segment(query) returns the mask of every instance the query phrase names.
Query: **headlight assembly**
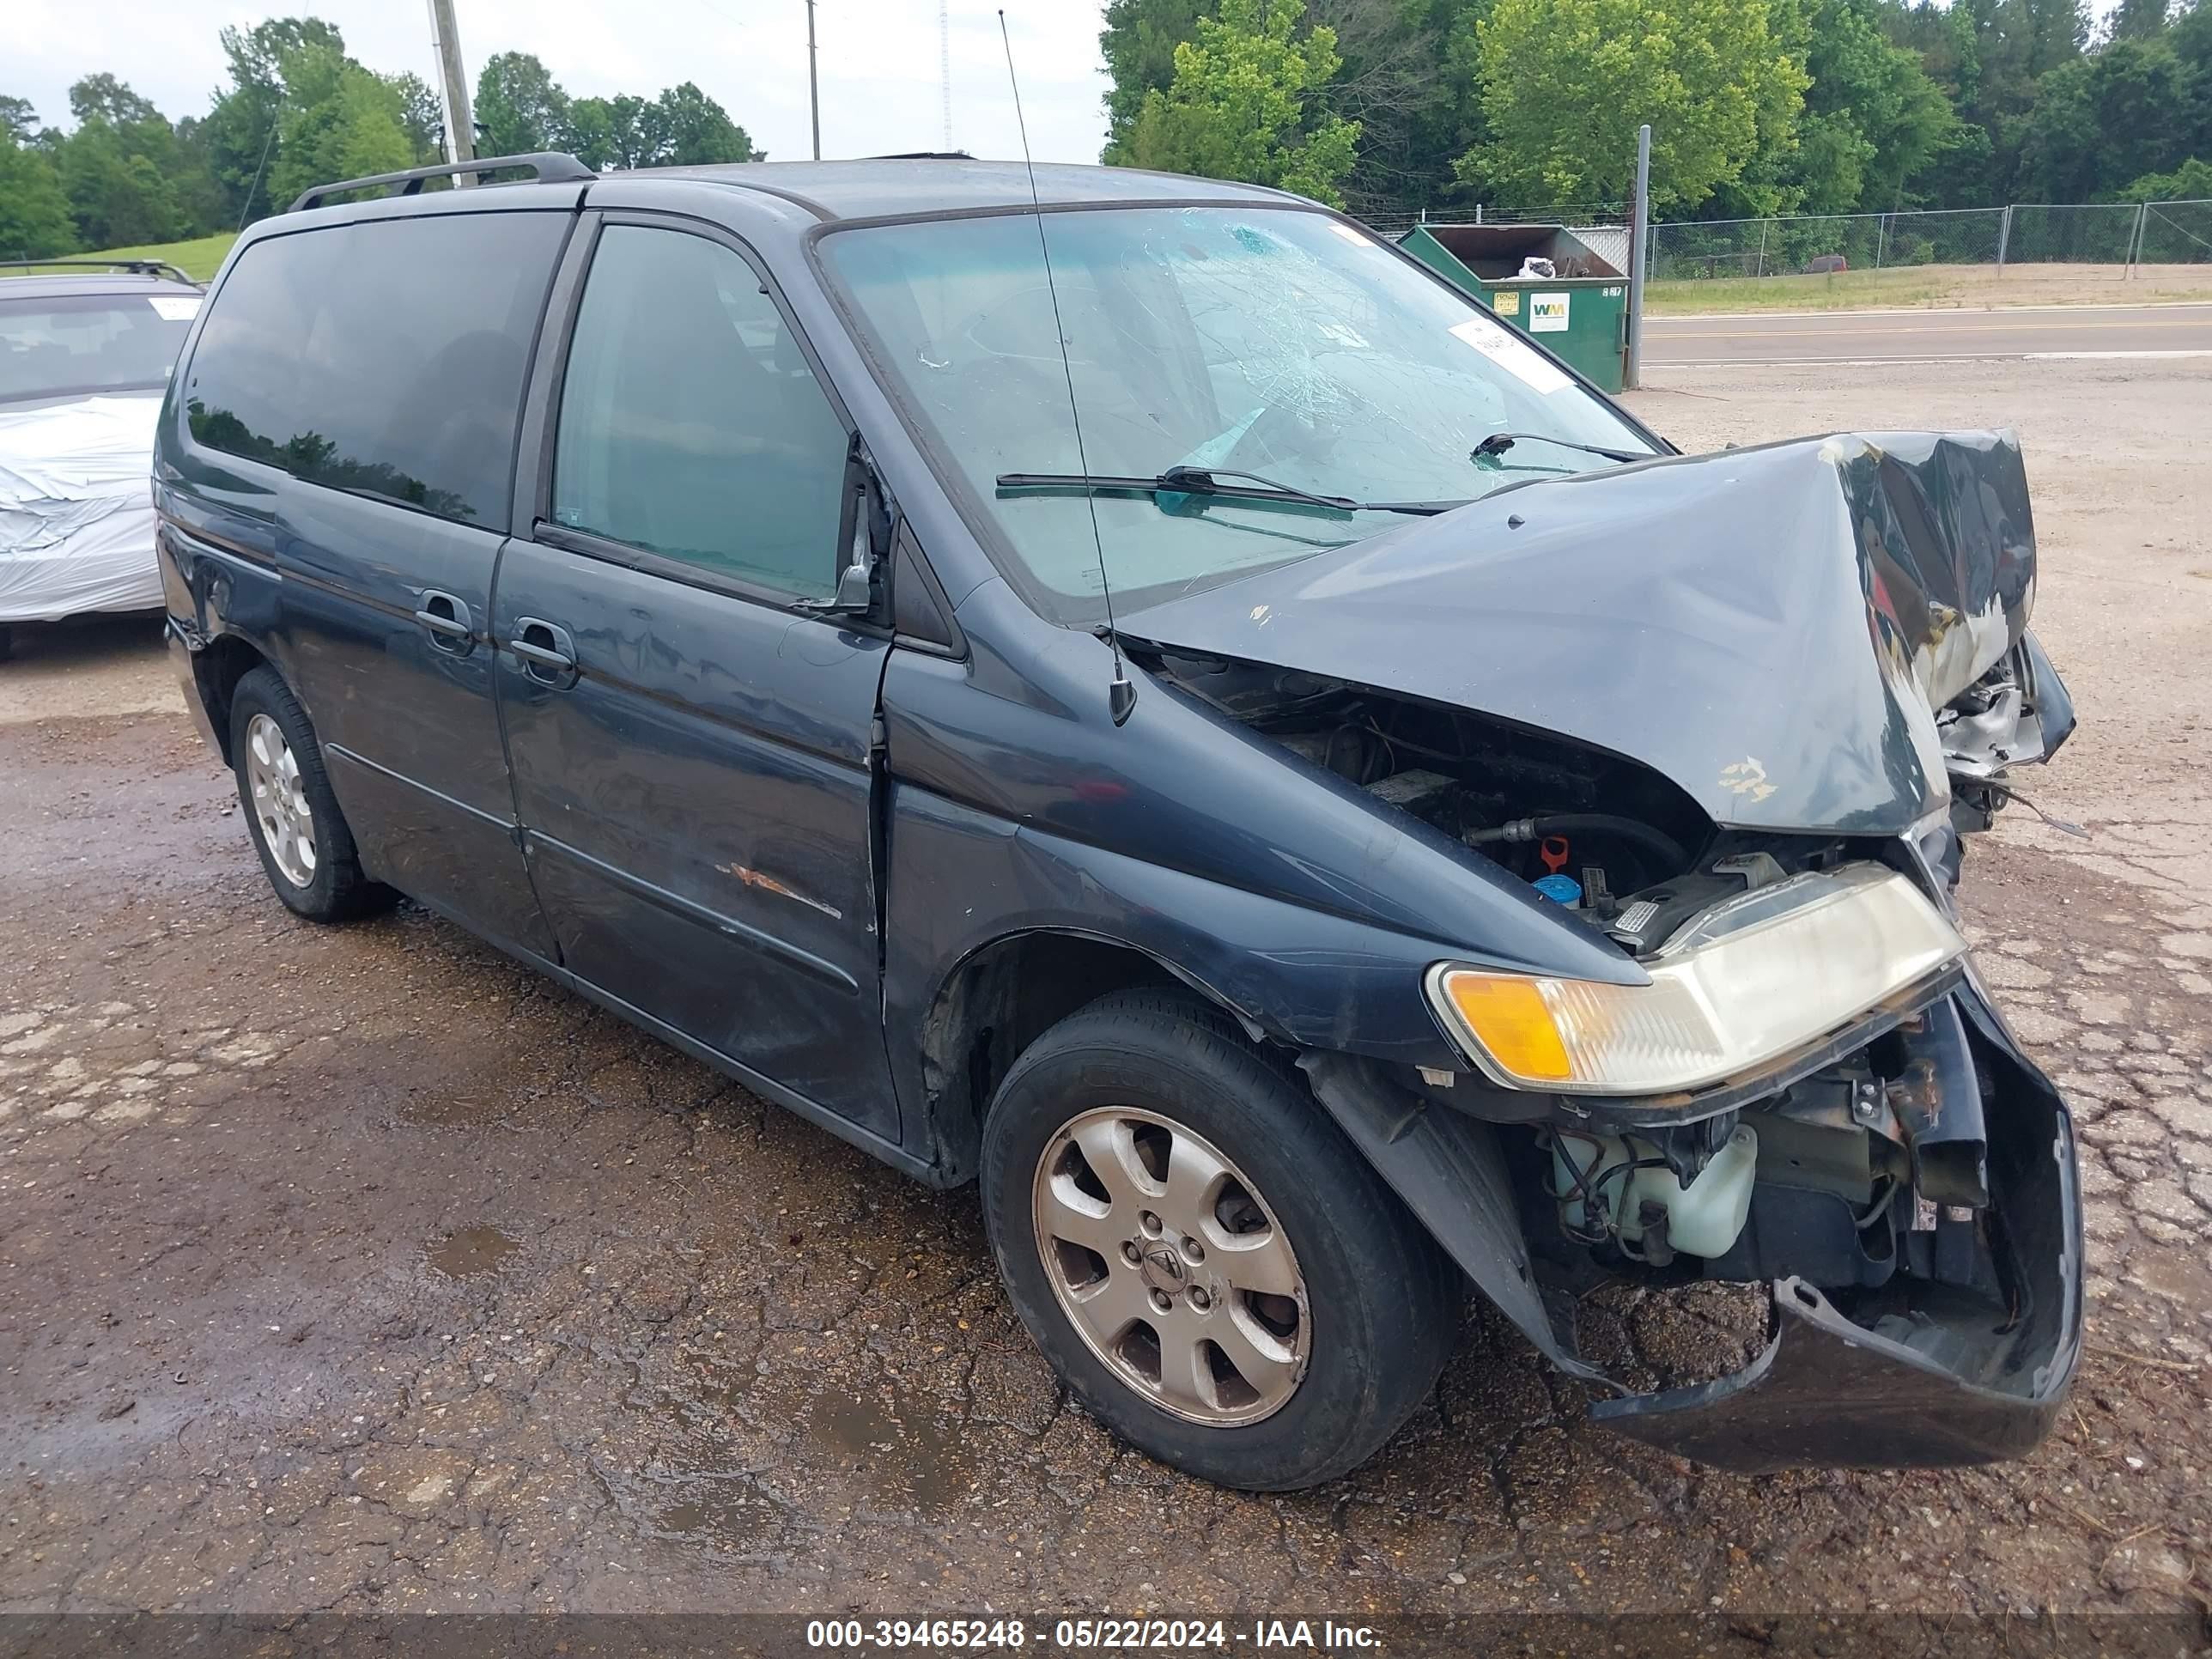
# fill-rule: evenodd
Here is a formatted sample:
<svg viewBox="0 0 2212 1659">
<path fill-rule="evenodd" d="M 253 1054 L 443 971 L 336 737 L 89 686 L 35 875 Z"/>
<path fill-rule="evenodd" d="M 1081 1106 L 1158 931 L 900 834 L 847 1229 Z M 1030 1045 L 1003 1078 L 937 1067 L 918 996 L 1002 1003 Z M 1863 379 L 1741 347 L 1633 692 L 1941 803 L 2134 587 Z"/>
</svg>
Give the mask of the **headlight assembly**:
<svg viewBox="0 0 2212 1659">
<path fill-rule="evenodd" d="M 1905 876 L 1868 862 L 1776 883 L 1717 904 L 1685 926 L 1646 963 L 1651 983 L 1641 987 L 1520 975 L 1440 962 L 1425 976 L 1431 1004 L 1463 1049 L 1492 1081 L 1509 1087 L 1590 1095 L 1642 1096 L 1694 1091 L 1754 1071 L 1808 1047 L 1931 976 L 1965 953 L 1966 941 Z"/>
</svg>

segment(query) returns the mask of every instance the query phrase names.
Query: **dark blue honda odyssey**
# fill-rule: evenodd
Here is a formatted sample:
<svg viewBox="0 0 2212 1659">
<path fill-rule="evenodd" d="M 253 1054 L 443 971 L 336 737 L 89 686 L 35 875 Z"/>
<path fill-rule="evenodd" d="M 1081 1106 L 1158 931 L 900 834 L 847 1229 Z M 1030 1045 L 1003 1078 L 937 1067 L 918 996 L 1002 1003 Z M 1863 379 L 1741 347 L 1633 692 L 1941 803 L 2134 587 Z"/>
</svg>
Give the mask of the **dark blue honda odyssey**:
<svg viewBox="0 0 2212 1659">
<path fill-rule="evenodd" d="M 1961 847 L 2073 726 L 2067 692 L 2028 630 L 2035 544 L 2020 449 L 2006 432 L 1835 434 L 1685 458 L 1488 310 L 1349 219 L 1268 189 L 1103 169 L 899 158 L 619 173 L 546 155 L 477 166 L 521 182 L 419 194 L 433 169 L 318 190 L 240 239 L 193 330 L 163 410 L 154 474 L 172 649 L 282 902 L 319 922 L 412 898 L 814 1122 L 933 1185 L 975 1182 L 1011 1301 L 1067 1386 L 1116 1433 L 1185 1470 L 1249 1489 L 1309 1486 L 1366 1459 L 1421 1401 L 1459 1335 L 1469 1280 L 1623 1432 L 1729 1467 L 1970 1462 L 2025 1452 L 2060 1408 L 2081 1342 L 2081 1220 L 2069 1113 L 1995 1011 L 1954 921 Z M 1769 1340 L 1741 1370 L 1640 1394 L 1577 1352 L 1577 1300 L 1616 1279 L 1767 1286 Z"/>
</svg>

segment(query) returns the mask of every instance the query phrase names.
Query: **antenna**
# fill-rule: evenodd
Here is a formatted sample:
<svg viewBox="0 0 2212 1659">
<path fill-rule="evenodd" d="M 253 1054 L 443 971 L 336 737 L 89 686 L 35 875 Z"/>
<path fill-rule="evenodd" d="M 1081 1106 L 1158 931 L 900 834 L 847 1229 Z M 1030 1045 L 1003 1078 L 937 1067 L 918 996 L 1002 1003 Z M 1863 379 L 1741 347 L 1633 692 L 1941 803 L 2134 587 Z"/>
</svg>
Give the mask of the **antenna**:
<svg viewBox="0 0 2212 1659">
<path fill-rule="evenodd" d="M 942 149 L 948 153 L 953 150 L 949 34 L 949 0 L 940 0 L 939 11 L 941 100 L 942 112 Z"/>
<path fill-rule="evenodd" d="M 1087 486 L 1091 477 L 1081 432 L 1079 411 L 1049 258 L 1048 245 L 1023 114 L 1004 8 L 998 13 L 1039 239 L 1056 337 L 1059 342 L 1080 471 Z M 1095 495 L 1086 487 L 1085 496 L 1099 566 L 1106 615 L 1103 634 L 1113 655 L 1114 678 L 1109 685 L 1109 709 L 1116 726 L 1125 723 L 1134 706 L 1137 688 L 1126 676 L 1115 626 L 1106 558 L 1097 520 Z"/>
</svg>

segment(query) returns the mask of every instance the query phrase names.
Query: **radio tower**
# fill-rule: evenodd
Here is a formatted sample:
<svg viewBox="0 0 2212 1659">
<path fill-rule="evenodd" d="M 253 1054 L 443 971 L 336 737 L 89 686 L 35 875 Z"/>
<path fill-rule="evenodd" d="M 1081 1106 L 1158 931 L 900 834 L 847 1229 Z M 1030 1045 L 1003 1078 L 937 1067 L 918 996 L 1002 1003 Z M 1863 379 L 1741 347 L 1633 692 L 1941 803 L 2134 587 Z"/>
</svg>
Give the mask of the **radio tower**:
<svg viewBox="0 0 2212 1659">
<path fill-rule="evenodd" d="M 940 70 L 942 128 L 942 149 L 948 153 L 953 149 L 950 70 L 949 29 L 949 0 L 940 0 L 939 11 L 940 39 Z"/>
</svg>

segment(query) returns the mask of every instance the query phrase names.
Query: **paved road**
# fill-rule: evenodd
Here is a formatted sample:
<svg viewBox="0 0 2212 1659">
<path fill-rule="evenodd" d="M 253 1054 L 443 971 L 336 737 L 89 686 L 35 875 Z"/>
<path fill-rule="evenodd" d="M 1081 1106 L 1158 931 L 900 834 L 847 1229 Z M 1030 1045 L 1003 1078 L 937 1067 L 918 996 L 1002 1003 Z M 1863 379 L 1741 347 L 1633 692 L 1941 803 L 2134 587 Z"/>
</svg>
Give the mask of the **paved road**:
<svg viewBox="0 0 2212 1659">
<path fill-rule="evenodd" d="M 2185 353 L 2212 355 L 2212 303 L 2142 306 L 2075 306 L 1938 311 L 1835 312 L 1652 318 L 1647 325 L 1645 359 L 1649 364 L 1813 363 Z"/>
</svg>

